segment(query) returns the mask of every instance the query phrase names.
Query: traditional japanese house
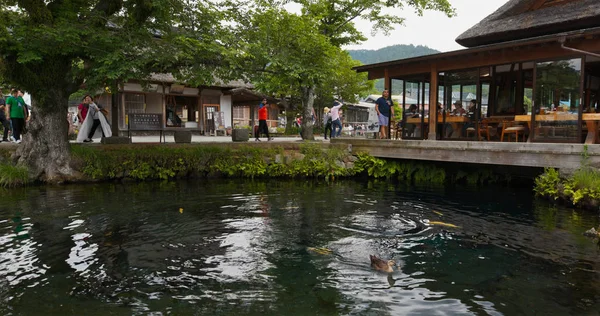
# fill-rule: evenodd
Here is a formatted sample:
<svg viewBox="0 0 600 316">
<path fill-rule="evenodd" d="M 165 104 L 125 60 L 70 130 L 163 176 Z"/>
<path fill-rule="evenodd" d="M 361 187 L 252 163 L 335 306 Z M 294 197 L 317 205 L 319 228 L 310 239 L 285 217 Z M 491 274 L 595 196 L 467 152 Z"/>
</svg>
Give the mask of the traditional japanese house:
<svg viewBox="0 0 600 316">
<path fill-rule="evenodd" d="M 600 0 L 510 0 L 495 12 L 459 36 L 456 41 L 467 49 L 356 67 L 357 72 L 368 72 L 370 79 L 384 78 L 386 87 L 392 94 L 411 95 L 417 99 L 420 116 L 403 117 L 403 124 L 418 124 L 425 133 L 413 134 L 403 133 L 403 139 L 453 139 L 545 142 L 598 143 L 598 124 L 600 117 Z M 466 115 L 451 115 L 456 109 L 454 104 L 461 104 L 466 111 Z M 405 110 L 411 104 L 403 99 L 399 103 Z M 432 104 L 427 112 L 425 107 L 427 103 Z M 476 105 L 469 110 L 472 99 Z"/>
<path fill-rule="evenodd" d="M 251 108 L 255 109 L 263 98 L 259 93 L 252 91 L 253 85 L 240 81 L 218 82 L 211 86 L 191 86 L 181 82 L 169 74 L 154 74 L 147 83 L 131 81 L 121 85 L 118 96 L 118 126 L 121 133 L 126 132 L 129 113 L 142 113 L 161 114 L 163 119 L 163 127 L 168 131 L 187 130 L 196 131 L 205 135 L 216 135 L 217 130 L 227 130 L 236 125 L 258 125 L 258 120 L 253 121 L 249 114 Z M 111 109 L 112 103 L 111 93 L 105 92 L 95 98 L 96 102 Z M 278 108 L 275 100 L 270 98 L 272 115 L 277 121 Z M 113 124 L 111 114 L 108 119 Z"/>
<path fill-rule="evenodd" d="M 270 129 L 277 128 L 280 124 L 281 108 L 277 105 L 278 100 L 271 97 L 266 97 L 262 94 L 256 91 L 244 87 L 236 88 L 224 92 L 224 95 L 231 96 L 233 105 L 233 119 L 232 123 L 234 127 L 254 126 L 258 124 L 258 105 L 262 102 L 263 98 L 267 98 L 268 104 L 268 116 L 267 125 Z"/>
</svg>

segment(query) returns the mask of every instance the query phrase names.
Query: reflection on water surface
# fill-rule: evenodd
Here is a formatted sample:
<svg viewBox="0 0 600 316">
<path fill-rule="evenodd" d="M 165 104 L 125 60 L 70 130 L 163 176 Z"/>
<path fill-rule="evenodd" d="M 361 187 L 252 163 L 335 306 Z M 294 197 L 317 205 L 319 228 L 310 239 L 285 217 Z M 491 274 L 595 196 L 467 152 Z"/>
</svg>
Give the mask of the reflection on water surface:
<svg viewBox="0 0 600 316">
<path fill-rule="evenodd" d="M 162 314 L 289 314 L 466 315 L 595 314 L 599 307 L 598 246 L 580 233 L 599 223 L 596 215 L 533 201 L 530 193 L 506 188 L 438 189 L 410 188 L 389 183 L 243 182 L 219 181 L 205 182 L 150 183 L 119 185 L 112 184 L 22 189 L 5 193 L 0 218 L 0 313 L 5 314 L 88 315 L 157 313 Z M 398 270 L 390 275 L 374 272 L 369 265 L 369 254 L 396 261 Z"/>
</svg>

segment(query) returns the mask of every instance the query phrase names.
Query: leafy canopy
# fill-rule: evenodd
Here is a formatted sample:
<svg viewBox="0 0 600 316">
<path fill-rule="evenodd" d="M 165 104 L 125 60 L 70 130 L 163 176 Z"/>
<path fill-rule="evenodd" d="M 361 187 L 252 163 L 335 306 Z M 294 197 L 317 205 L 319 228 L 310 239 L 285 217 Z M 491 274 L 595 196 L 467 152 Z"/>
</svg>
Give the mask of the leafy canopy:
<svg viewBox="0 0 600 316">
<path fill-rule="evenodd" d="M 212 82 L 215 67 L 200 67 L 200 65 L 221 65 L 223 47 L 215 40 L 225 31 L 220 27 L 222 15 L 211 2 L 198 2 L 183 0 L 65 0 L 42 1 L 34 0 L 0 0 L 0 18 L 3 22 L 0 28 L 0 53 L 3 73 L 6 80 L 32 93 L 42 107 L 58 93 L 67 95 L 77 90 L 83 82 L 89 90 L 111 84 L 114 80 L 144 79 L 154 72 L 173 72 L 180 77 L 197 82 Z"/>
<path fill-rule="evenodd" d="M 380 31 L 387 35 L 395 26 L 404 24 L 404 18 L 387 13 L 393 9 L 403 9 L 407 7 L 414 9 L 417 14 L 421 15 L 428 10 L 439 11 L 444 13 L 449 16 L 455 16 L 455 11 L 451 6 L 448 0 L 296 0 L 292 1 L 302 5 L 302 15 L 314 17 L 318 22 L 318 28 L 324 35 L 328 37 L 333 45 L 340 46 L 359 43 L 366 40 L 365 36 L 361 32 L 356 29 L 354 22 L 358 19 L 363 19 L 373 23 L 372 30 L 372 35 Z"/>
</svg>

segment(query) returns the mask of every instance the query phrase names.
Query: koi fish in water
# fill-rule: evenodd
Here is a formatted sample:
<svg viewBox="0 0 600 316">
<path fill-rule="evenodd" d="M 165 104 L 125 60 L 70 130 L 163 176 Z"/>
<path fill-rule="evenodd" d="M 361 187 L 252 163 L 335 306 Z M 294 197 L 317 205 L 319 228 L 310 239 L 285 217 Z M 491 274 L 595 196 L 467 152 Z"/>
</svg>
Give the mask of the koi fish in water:
<svg viewBox="0 0 600 316">
<path fill-rule="evenodd" d="M 429 221 L 428 224 L 430 225 L 434 225 L 447 227 L 452 228 L 459 228 L 461 227 L 453 224 L 437 221 Z"/>
<path fill-rule="evenodd" d="M 322 248 L 308 247 L 307 249 L 308 251 L 323 255 L 327 255 L 333 253 L 333 251 L 327 248 Z"/>
</svg>

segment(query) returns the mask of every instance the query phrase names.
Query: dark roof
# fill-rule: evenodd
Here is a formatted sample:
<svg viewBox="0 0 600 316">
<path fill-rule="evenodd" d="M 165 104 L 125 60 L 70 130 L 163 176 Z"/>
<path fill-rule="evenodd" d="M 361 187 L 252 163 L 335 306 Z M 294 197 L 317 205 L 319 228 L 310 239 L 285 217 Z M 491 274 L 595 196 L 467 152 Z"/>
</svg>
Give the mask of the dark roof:
<svg viewBox="0 0 600 316">
<path fill-rule="evenodd" d="M 429 63 L 437 60 L 468 56 L 466 55 L 493 51 L 508 48 L 525 47 L 529 45 L 534 45 L 544 43 L 557 42 L 557 38 L 568 38 L 566 39 L 600 35 L 600 27 L 588 29 L 568 32 L 537 37 L 536 38 L 522 39 L 501 43 L 487 45 L 453 51 L 402 59 L 366 65 L 356 66 L 352 68 L 358 72 L 367 72 L 376 69 L 382 69 L 387 67 L 398 66 L 417 63 Z"/>
<path fill-rule="evenodd" d="M 245 82 L 241 80 L 236 80 L 225 82 L 218 78 L 214 77 L 214 86 L 222 88 L 246 88 L 251 89 L 255 87 L 250 83 Z M 172 84 L 173 83 L 181 83 L 186 84 L 174 77 L 172 73 L 152 73 L 148 79 L 151 82 Z"/>
<path fill-rule="evenodd" d="M 278 104 L 279 100 L 262 94 L 259 92 L 247 88 L 239 87 L 241 88 L 236 88 L 228 90 L 223 92 L 224 95 L 231 95 L 233 103 L 246 102 L 260 102 L 264 98 L 266 98 L 270 104 Z"/>
<path fill-rule="evenodd" d="M 600 0 L 510 0 L 496 11 L 456 38 L 456 42 L 466 47 L 472 47 L 553 34 L 600 26 Z"/>
</svg>

